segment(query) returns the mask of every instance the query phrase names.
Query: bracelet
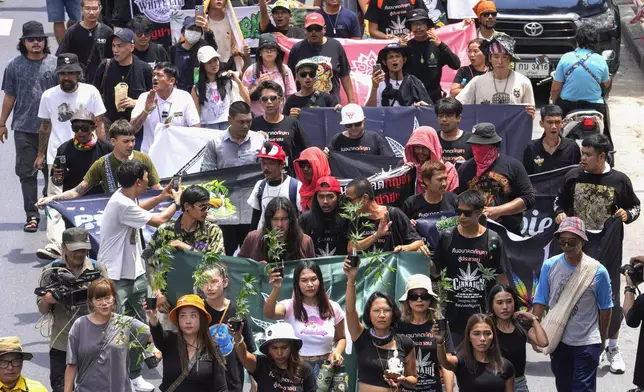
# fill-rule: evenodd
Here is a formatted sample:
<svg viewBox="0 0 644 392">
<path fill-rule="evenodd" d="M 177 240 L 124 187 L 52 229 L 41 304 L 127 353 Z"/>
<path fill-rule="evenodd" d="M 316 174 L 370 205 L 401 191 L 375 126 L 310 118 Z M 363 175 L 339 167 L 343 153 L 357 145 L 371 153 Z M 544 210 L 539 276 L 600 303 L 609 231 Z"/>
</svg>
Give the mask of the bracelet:
<svg viewBox="0 0 644 392">
<path fill-rule="evenodd" d="M 634 296 L 636 293 L 636 291 L 634 287 L 626 286 L 624 289 L 624 294 L 628 293 L 632 293 Z"/>
<path fill-rule="evenodd" d="M 143 111 L 146 115 L 150 113 L 150 111 L 148 111 L 144 108 L 143 107 Z"/>
<path fill-rule="evenodd" d="M 244 343 L 244 338 L 242 334 L 242 339 L 238 342 L 233 341 L 233 343 L 234 347 L 235 347 L 243 343 Z"/>
</svg>

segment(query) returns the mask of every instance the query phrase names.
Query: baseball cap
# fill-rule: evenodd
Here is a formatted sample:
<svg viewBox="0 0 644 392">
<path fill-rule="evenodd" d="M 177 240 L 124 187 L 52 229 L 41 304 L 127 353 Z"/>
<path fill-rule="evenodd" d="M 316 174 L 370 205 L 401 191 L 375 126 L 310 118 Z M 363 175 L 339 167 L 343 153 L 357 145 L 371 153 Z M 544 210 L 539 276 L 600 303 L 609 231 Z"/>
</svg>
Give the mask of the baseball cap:
<svg viewBox="0 0 644 392">
<path fill-rule="evenodd" d="M 581 237 L 584 241 L 588 242 L 588 238 L 586 234 L 586 229 L 585 224 L 581 218 L 577 217 L 566 217 L 561 223 L 558 229 L 555 233 L 555 236 L 558 237 L 560 233 L 565 232 L 569 232 Z"/>
<path fill-rule="evenodd" d="M 118 30 L 118 32 L 115 32 L 112 37 L 116 37 L 120 39 L 122 41 L 126 43 L 134 44 L 135 35 L 133 31 L 127 28 L 123 28 Z"/>
<path fill-rule="evenodd" d="M 198 50 L 197 57 L 200 63 L 206 63 L 210 61 L 212 59 L 216 57 L 219 58 L 220 56 L 216 50 L 211 46 L 203 46 Z"/>
<path fill-rule="evenodd" d="M 351 103 L 343 107 L 341 111 L 341 120 L 340 125 L 344 125 L 357 123 L 363 121 L 365 118 L 364 113 L 362 107 L 357 104 Z"/>
<path fill-rule="evenodd" d="M 287 10 L 291 14 L 290 3 L 288 0 L 277 0 L 274 4 L 272 8 L 271 13 L 272 13 L 281 8 Z"/>
<path fill-rule="evenodd" d="M 341 193 L 341 185 L 339 181 L 335 177 L 331 176 L 325 176 L 320 178 L 319 178 L 316 184 L 316 188 L 315 192 L 321 191 L 330 192 L 334 192 Z M 326 183 L 327 187 L 321 187 Z"/>
<path fill-rule="evenodd" d="M 324 18 L 321 14 L 317 13 L 310 13 L 305 17 L 305 21 L 304 28 L 306 28 L 313 25 L 325 26 L 325 22 Z"/>
<path fill-rule="evenodd" d="M 307 58 L 301 60 L 297 63 L 295 68 L 296 72 L 302 67 L 304 66 L 308 66 L 312 68 L 313 70 L 317 71 L 319 65 L 312 59 L 311 58 Z"/>
<path fill-rule="evenodd" d="M 257 156 L 259 158 L 264 158 L 276 160 L 283 162 L 287 161 L 286 160 L 286 156 L 284 151 L 281 146 L 275 143 L 269 142 L 265 142 L 262 148 Z"/>
<path fill-rule="evenodd" d="M 90 250 L 91 248 L 89 233 L 85 229 L 77 227 L 73 227 L 68 229 L 63 232 L 62 237 L 62 241 L 66 248 L 71 251 L 82 250 Z"/>
<path fill-rule="evenodd" d="M 188 28 L 196 25 L 196 18 L 191 16 L 189 16 L 185 18 L 183 22 L 183 27 L 187 29 Z"/>
<path fill-rule="evenodd" d="M 437 298 L 436 294 L 433 292 L 431 279 L 427 276 L 423 274 L 416 274 L 408 277 L 405 287 L 405 292 L 398 301 L 403 302 L 407 301 L 408 291 L 415 289 L 423 289 L 427 290 L 428 294 L 432 295 L 433 297 Z"/>
</svg>

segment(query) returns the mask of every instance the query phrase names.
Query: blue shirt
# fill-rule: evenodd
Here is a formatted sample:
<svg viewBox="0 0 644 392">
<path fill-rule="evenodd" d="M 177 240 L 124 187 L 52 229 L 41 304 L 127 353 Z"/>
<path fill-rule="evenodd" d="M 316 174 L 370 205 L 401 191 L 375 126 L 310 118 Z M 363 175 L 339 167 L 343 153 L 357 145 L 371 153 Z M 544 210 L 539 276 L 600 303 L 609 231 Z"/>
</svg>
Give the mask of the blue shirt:
<svg viewBox="0 0 644 392">
<path fill-rule="evenodd" d="M 345 38 L 349 39 L 355 37 L 362 37 L 361 31 L 357 15 L 352 11 L 341 6 L 339 13 L 330 15 L 322 9 L 318 12 L 324 16 L 326 27 L 326 36 L 336 38 Z"/>
<path fill-rule="evenodd" d="M 575 102 L 578 101 L 586 101 L 590 103 L 604 103 L 603 99 L 601 95 L 601 87 L 597 80 L 605 84 L 609 79 L 609 73 L 608 66 L 605 59 L 600 54 L 592 53 L 584 63 L 583 63 L 588 69 L 580 65 L 566 76 L 566 73 L 588 54 L 593 51 L 579 48 L 572 52 L 569 52 L 563 55 L 558 64 L 555 73 L 555 81 L 563 83 L 561 94 L 561 99 Z M 595 76 L 591 76 L 588 70 Z"/>
</svg>

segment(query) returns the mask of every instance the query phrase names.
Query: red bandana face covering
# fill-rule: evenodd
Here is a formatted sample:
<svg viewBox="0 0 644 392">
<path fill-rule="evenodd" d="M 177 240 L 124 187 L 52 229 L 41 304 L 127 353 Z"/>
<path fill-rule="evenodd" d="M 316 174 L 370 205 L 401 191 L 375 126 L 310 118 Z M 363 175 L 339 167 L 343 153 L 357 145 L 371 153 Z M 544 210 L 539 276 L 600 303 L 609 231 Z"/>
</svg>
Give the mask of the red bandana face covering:
<svg viewBox="0 0 644 392">
<path fill-rule="evenodd" d="M 482 145 L 472 144 L 472 150 L 477 169 L 476 176 L 479 177 L 488 170 L 495 161 L 498 156 L 498 148 L 493 145 Z"/>
</svg>

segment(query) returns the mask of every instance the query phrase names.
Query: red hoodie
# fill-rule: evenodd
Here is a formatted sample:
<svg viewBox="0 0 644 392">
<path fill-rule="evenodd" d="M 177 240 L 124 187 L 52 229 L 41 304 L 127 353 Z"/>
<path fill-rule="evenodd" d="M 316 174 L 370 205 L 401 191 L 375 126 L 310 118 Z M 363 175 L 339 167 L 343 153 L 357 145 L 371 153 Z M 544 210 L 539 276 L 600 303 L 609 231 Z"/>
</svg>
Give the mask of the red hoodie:
<svg viewBox="0 0 644 392">
<path fill-rule="evenodd" d="M 458 188 L 459 182 L 457 171 L 453 164 L 449 162 L 444 162 L 442 158 L 443 151 L 439 139 L 437 132 L 434 128 L 427 126 L 422 126 L 415 129 L 405 147 L 405 162 L 414 164 L 417 173 L 416 180 L 416 193 L 423 193 L 422 180 L 421 164 L 416 158 L 413 151 L 413 146 L 419 145 L 430 149 L 430 159 L 442 162 L 446 166 L 447 182 L 447 191 L 451 192 Z"/>
<path fill-rule="evenodd" d="M 317 182 L 319 178 L 331 175 L 329 164 L 326 156 L 323 151 L 316 147 L 311 147 L 302 151 L 298 159 L 294 160 L 294 167 L 297 179 L 302 183 L 300 190 L 300 196 L 302 211 L 310 210 L 311 200 L 315 193 Z M 308 161 L 312 168 L 312 178 L 310 182 L 306 181 L 302 170 L 298 163 L 301 161 Z"/>
</svg>

